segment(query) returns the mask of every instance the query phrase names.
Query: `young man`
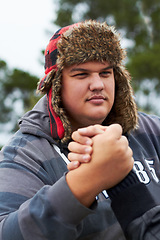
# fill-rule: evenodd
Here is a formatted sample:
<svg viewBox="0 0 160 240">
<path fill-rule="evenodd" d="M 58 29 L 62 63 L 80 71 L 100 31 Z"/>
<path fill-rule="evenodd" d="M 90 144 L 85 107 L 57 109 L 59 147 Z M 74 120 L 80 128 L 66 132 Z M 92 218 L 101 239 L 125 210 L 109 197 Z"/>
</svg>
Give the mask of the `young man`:
<svg viewBox="0 0 160 240">
<path fill-rule="evenodd" d="M 156 167 L 156 174 L 160 174 L 158 166 L 160 157 L 159 146 L 160 131 L 158 118 L 153 119 L 142 115 L 138 117 L 135 103 L 132 94 L 132 89 L 130 85 L 130 77 L 123 65 L 125 53 L 120 44 L 120 37 L 113 27 L 109 27 L 106 23 L 99 23 L 95 21 L 87 21 L 62 28 L 53 35 L 45 52 L 45 77 L 38 83 L 38 91 L 46 93 L 31 111 L 25 114 L 20 121 L 20 129 L 1 151 L 0 174 L 0 214 L 1 222 L 0 239 L 4 240 L 51 239 L 71 240 L 80 239 L 105 239 L 109 240 L 126 238 L 110 206 L 110 199 L 105 191 L 109 189 L 110 198 L 117 196 L 117 186 L 127 175 L 137 182 L 137 178 L 132 171 L 134 162 L 133 155 L 142 173 L 147 170 L 141 168 L 143 163 L 152 161 Z M 69 164 L 71 171 L 67 171 L 68 144 L 71 140 L 71 135 L 74 131 L 73 138 L 80 143 L 70 143 L 71 148 L 70 159 L 76 155 L 74 160 L 78 160 L 79 154 L 86 163 L 79 166 L 79 161 L 73 162 Z M 133 225 L 131 220 L 129 235 L 134 236 Z M 142 141 L 147 136 L 150 141 L 150 152 L 147 143 Z M 131 144 L 131 149 L 126 137 L 130 131 L 129 140 Z M 87 127 L 95 129 L 89 135 Z M 148 136 L 143 130 L 148 127 Z M 153 126 L 152 130 L 149 124 Z"/>
</svg>

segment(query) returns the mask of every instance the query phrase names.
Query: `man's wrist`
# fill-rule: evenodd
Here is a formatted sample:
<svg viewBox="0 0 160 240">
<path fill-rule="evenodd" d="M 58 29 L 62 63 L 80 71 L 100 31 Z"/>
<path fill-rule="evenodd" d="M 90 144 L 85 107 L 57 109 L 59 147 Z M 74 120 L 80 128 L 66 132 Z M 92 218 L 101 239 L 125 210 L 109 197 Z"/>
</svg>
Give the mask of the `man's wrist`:
<svg viewBox="0 0 160 240">
<path fill-rule="evenodd" d="M 89 168 L 88 170 L 88 164 L 82 164 L 80 167 L 67 173 L 66 176 L 66 180 L 68 185 L 70 189 L 74 195 L 80 202 L 82 204 L 87 207 L 90 207 L 95 200 L 95 199 L 97 195 L 101 190 L 99 188 L 98 184 L 94 184 L 94 181 L 95 177 L 92 170 L 91 172 Z"/>
</svg>

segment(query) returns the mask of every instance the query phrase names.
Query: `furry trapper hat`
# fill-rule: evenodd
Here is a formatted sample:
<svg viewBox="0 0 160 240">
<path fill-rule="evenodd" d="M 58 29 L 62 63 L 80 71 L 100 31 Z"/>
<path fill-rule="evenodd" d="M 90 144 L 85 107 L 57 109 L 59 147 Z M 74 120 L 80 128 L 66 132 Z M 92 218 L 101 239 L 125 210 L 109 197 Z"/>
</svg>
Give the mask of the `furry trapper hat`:
<svg viewBox="0 0 160 240">
<path fill-rule="evenodd" d="M 96 21 L 89 20 L 84 22 L 65 27 L 56 32 L 51 39 L 49 44 L 46 49 L 45 54 L 45 62 L 46 74 L 44 78 L 40 80 L 37 90 L 48 94 L 48 101 L 51 101 L 49 105 L 50 115 L 54 115 L 54 118 L 58 119 L 57 124 L 61 123 L 61 130 L 56 138 L 63 139 L 63 141 L 67 141 L 71 135 L 71 127 L 61 101 L 61 89 L 62 71 L 64 67 L 91 61 L 107 62 L 112 64 L 114 70 L 115 84 L 115 100 L 111 111 L 103 123 L 105 126 L 114 123 L 119 123 L 123 129 L 123 133 L 127 133 L 132 129 L 136 128 L 137 124 L 137 111 L 135 102 L 134 102 L 132 89 L 130 83 L 131 78 L 128 72 L 123 65 L 123 62 L 125 58 L 125 50 L 121 47 L 119 34 L 115 31 L 114 27 L 109 26 L 105 23 L 100 23 Z M 51 130 L 53 138 L 55 138 L 55 135 Z"/>
</svg>

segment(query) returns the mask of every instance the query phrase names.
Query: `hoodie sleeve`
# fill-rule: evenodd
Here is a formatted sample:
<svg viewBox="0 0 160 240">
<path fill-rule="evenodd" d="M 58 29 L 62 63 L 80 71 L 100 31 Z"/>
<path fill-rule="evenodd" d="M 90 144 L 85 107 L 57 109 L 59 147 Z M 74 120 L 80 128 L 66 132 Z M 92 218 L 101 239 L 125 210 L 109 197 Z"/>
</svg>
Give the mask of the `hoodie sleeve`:
<svg viewBox="0 0 160 240">
<path fill-rule="evenodd" d="M 149 239 L 155 240 L 160 239 L 160 184 L 155 182 L 151 182 L 148 186 L 140 182 L 133 169 L 124 180 L 116 186 L 111 189 L 107 190 L 108 195 L 110 196 L 112 202 L 111 205 L 114 212 L 122 228 L 127 239 L 132 240 L 136 239 L 141 240 L 151 240 Z"/>
<path fill-rule="evenodd" d="M 51 180 L 49 175 L 46 170 L 42 167 L 42 162 L 39 161 L 39 157 L 45 158 L 40 148 L 37 148 L 35 141 L 27 140 L 20 137 L 15 137 L 13 141 L 8 146 L 4 147 L 0 155 L 1 160 L 0 165 L 0 240 L 27 240 L 32 239 L 37 240 L 42 239 L 46 240 L 47 239 L 62 239 L 73 240 L 78 238 L 81 233 L 82 227 L 82 219 L 92 212 L 92 210 L 87 208 L 80 204 L 78 200 L 74 197 L 67 184 L 64 175 L 52 185 Z M 45 160 L 46 169 L 49 163 Z M 43 143 L 41 148 L 44 148 Z"/>
</svg>

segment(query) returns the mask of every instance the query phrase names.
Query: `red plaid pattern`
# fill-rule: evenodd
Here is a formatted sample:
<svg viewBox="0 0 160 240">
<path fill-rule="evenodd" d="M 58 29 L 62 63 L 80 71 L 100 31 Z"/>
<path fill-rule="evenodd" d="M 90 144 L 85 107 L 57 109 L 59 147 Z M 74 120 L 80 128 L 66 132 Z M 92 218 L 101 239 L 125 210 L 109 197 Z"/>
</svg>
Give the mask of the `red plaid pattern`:
<svg viewBox="0 0 160 240">
<path fill-rule="evenodd" d="M 63 33 L 65 32 L 70 28 L 78 24 L 72 24 L 74 25 L 67 26 L 58 30 L 52 37 L 50 40 L 48 45 L 45 51 L 45 75 L 41 80 L 38 87 L 38 90 L 41 90 L 43 87 L 43 85 L 48 75 L 52 70 L 57 68 L 57 63 L 56 65 L 57 57 L 57 52 L 58 54 L 57 47 L 57 43 Z M 48 105 L 48 109 L 50 121 L 50 127 L 51 135 L 54 139 L 58 140 L 63 138 L 64 136 L 64 128 L 61 120 L 57 114 L 55 112 L 52 105 L 52 89 L 51 87 L 48 93 L 47 92 Z"/>
</svg>

